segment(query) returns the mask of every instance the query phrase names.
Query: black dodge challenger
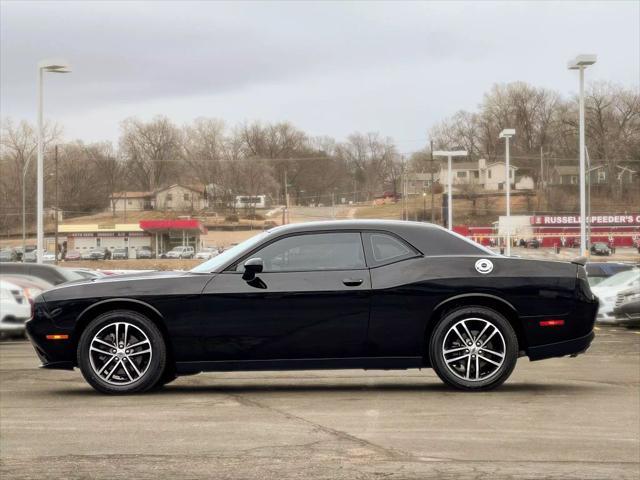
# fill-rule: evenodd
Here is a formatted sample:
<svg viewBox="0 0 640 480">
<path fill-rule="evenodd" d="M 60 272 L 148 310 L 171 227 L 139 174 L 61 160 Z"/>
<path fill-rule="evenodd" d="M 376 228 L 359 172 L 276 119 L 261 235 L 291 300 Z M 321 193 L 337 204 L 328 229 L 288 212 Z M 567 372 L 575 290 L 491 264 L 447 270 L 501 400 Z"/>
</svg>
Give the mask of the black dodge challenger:
<svg viewBox="0 0 640 480">
<path fill-rule="evenodd" d="M 435 225 L 409 222 L 360 220 L 289 225 L 263 232 L 187 272 L 153 272 L 88 280 L 59 286 L 36 298 L 33 317 L 27 324 L 28 334 L 45 368 L 72 369 L 78 366 L 89 384 L 103 393 L 139 393 L 166 384 L 178 376 L 206 371 L 361 368 L 365 369 L 401 369 L 430 367 L 449 385 L 466 390 L 486 390 L 502 384 L 513 371 L 518 357 L 526 355 L 532 360 L 579 354 L 591 345 L 598 302 L 590 290 L 581 260 L 575 263 L 507 258 Z"/>
</svg>

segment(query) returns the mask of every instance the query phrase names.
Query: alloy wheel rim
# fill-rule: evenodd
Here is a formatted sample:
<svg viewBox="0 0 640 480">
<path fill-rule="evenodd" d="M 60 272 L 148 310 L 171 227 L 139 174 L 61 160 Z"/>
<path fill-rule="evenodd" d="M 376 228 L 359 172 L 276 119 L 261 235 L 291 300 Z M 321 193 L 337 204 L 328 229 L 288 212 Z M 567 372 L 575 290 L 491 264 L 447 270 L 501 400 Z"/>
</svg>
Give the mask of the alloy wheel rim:
<svg viewBox="0 0 640 480">
<path fill-rule="evenodd" d="M 500 369 L 504 363 L 506 352 L 506 344 L 502 334 L 496 325 L 485 319 L 479 318 L 466 318 L 455 323 L 446 333 L 442 346 L 442 357 L 449 371 L 457 377 L 466 381 L 477 382 L 486 380 L 494 376 Z"/>
<path fill-rule="evenodd" d="M 94 336 L 89 346 L 89 357 L 91 366 L 95 374 L 102 380 L 112 385 L 119 386 L 128 385 L 142 378 L 149 368 L 153 354 L 150 340 L 142 329 L 129 322 L 113 322 L 100 329 Z"/>
</svg>

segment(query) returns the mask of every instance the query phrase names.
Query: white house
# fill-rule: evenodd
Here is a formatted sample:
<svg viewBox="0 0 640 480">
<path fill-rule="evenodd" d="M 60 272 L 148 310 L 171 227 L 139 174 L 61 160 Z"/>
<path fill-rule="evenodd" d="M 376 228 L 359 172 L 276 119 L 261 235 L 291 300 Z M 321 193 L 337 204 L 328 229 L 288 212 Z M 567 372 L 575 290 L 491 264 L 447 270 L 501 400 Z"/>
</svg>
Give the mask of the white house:
<svg viewBox="0 0 640 480">
<path fill-rule="evenodd" d="M 155 208 L 158 210 L 197 211 L 202 210 L 206 208 L 206 197 L 204 191 L 191 187 L 178 184 L 174 184 L 167 187 L 160 189 L 155 192 Z"/>
<path fill-rule="evenodd" d="M 480 178 L 480 182 L 486 190 L 492 191 L 505 189 L 506 183 L 506 162 L 498 161 L 487 164 L 485 159 L 479 159 L 478 164 Z M 518 168 L 510 164 L 509 179 L 512 186 L 515 184 L 515 173 Z"/>
<path fill-rule="evenodd" d="M 452 183 L 454 187 L 465 185 L 476 185 L 480 189 L 491 191 L 504 190 L 506 182 L 506 162 L 498 161 L 487 164 L 486 159 L 479 159 L 477 163 L 473 162 L 452 162 Z M 413 173 L 408 176 L 407 183 L 407 195 L 413 195 L 420 194 L 430 187 L 432 179 L 431 173 Z M 510 182 L 517 189 L 533 189 L 533 179 L 524 176 L 516 185 L 515 176 L 518 168 L 510 164 Z M 444 162 L 440 164 L 440 170 L 433 174 L 433 183 L 438 182 L 446 187 L 448 180 L 448 163 Z"/>
<path fill-rule="evenodd" d="M 131 211 L 140 211 L 153 209 L 154 195 L 152 192 L 136 191 L 129 191 L 127 192 L 115 192 L 110 197 L 110 206 L 109 210 L 115 210 L 116 212 Z"/>
<path fill-rule="evenodd" d="M 471 162 L 452 162 L 452 185 L 468 185 L 470 184 L 481 185 L 479 168 L 477 163 Z M 448 163 L 444 161 L 441 165 L 440 171 L 438 175 L 440 181 L 443 185 L 447 185 L 448 181 Z"/>
<path fill-rule="evenodd" d="M 119 192 L 113 193 L 110 197 L 110 202 L 109 211 L 124 212 L 124 211 L 163 210 L 192 211 L 198 211 L 207 208 L 207 199 L 204 191 L 194 187 L 178 184 L 174 184 L 167 187 L 159 189 L 153 192 L 135 191 Z"/>
</svg>

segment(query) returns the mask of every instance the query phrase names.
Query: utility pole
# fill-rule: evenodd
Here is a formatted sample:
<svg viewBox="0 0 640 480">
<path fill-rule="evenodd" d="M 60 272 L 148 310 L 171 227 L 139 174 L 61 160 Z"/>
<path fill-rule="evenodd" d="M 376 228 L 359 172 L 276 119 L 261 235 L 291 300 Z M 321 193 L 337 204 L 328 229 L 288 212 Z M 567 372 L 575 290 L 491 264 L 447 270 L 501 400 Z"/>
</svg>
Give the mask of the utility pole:
<svg viewBox="0 0 640 480">
<path fill-rule="evenodd" d="M 125 189 L 124 194 L 124 216 L 123 223 L 125 223 L 126 225 L 127 207 L 127 192 Z"/>
<path fill-rule="evenodd" d="M 433 140 L 430 140 L 430 148 L 431 170 L 431 222 L 435 224 L 435 219 L 434 198 L 434 167 L 433 162 L 434 164 L 433 147 Z M 425 214 L 426 217 L 426 211 Z"/>
<path fill-rule="evenodd" d="M 543 153 L 543 148 L 541 145 L 540 150 L 540 181 L 539 181 L 541 191 L 544 187 L 544 172 Z"/>
<path fill-rule="evenodd" d="M 284 174 L 284 185 L 285 207 L 285 213 L 286 211 L 285 217 L 283 221 L 283 223 L 288 223 L 289 219 L 289 201 L 288 188 L 287 171 L 285 167 Z"/>
<path fill-rule="evenodd" d="M 55 169 L 55 202 L 56 206 L 55 213 L 55 225 L 54 248 L 54 255 L 55 259 L 53 263 L 58 264 L 58 241 L 59 219 L 60 210 L 59 208 L 58 185 L 58 145 L 55 145 L 54 151 Z"/>
<path fill-rule="evenodd" d="M 331 193 L 332 211 L 332 219 L 334 219 L 334 221 L 336 217 L 335 214 L 335 190 Z"/>
</svg>

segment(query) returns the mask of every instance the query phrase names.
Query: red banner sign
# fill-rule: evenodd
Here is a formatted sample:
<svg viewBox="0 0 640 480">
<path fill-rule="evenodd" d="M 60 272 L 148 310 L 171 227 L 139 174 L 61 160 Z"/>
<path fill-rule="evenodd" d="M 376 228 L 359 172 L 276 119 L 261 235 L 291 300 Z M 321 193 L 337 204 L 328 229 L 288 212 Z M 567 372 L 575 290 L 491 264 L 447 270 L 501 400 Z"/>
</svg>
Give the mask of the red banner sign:
<svg viewBox="0 0 640 480">
<path fill-rule="evenodd" d="M 592 215 L 587 221 L 592 225 L 640 225 L 640 214 L 634 214 L 599 215 Z M 542 215 L 538 216 L 532 216 L 529 222 L 533 225 L 547 226 L 556 225 L 578 225 L 580 222 L 580 215 L 574 215 L 565 216 L 561 215 L 557 216 L 551 215 Z"/>
</svg>

